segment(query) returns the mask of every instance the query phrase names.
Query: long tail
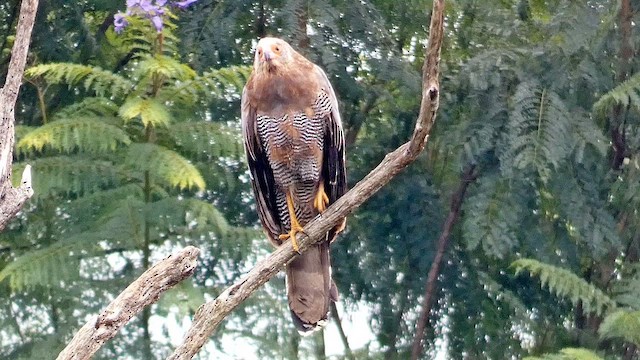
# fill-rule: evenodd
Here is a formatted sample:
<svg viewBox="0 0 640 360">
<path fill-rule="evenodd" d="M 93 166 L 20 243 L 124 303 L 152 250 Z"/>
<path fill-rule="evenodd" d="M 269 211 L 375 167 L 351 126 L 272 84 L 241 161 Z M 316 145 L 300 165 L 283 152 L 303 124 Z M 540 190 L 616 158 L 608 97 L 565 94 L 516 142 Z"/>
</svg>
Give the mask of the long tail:
<svg viewBox="0 0 640 360">
<path fill-rule="evenodd" d="M 330 307 L 330 301 L 337 301 L 338 297 L 337 289 L 331 278 L 331 271 L 329 249 L 329 241 L 325 241 L 316 245 L 294 259 L 286 268 L 287 289 L 288 301 L 293 321 L 299 332 L 304 335 L 320 328 L 326 324 Z"/>
</svg>

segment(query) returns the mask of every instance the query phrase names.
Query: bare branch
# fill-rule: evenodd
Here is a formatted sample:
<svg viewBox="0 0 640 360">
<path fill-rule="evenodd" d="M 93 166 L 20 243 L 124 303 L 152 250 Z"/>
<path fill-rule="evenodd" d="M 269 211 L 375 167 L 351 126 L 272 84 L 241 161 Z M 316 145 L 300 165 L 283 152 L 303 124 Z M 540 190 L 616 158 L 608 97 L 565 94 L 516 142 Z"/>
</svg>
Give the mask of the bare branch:
<svg viewBox="0 0 640 360">
<path fill-rule="evenodd" d="M 434 122 L 439 102 L 439 58 L 443 38 L 444 0 L 434 0 L 428 44 L 423 70 L 423 84 L 421 109 L 411 141 L 405 144 L 386 156 L 380 164 L 352 189 L 334 203 L 323 213 L 307 224 L 303 232 L 308 235 L 298 239 L 300 251 L 304 251 L 311 245 L 323 240 L 330 229 L 369 198 L 416 158 L 425 146 L 430 131 Z M 196 313 L 191 327 L 188 331 L 184 341 L 169 358 L 173 360 L 182 359 L 191 359 L 201 348 L 223 319 L 234 309 L 270 278 L 280 271 L 296 254 L 291 246 L 281 246 L 266 258 L 260 262 L 243 278 L 225 291 L 213 301 L 202 305 Z"/>
<path fill-rule="evenodd" d="M 348 360 L 355 360 L 353 353 L 349 345 L 348 339 L 344 330 L 342 324 L 338 311 L 337 307 L 335 302 L 331 302 L 331 309 L 332 317 L 338 329 L 343 345 L 345 349 L 345 358 Z"/>
<path fill-rule="evenodd" d="M 200 250 L 192 246 L 189 246 L 162 260 L 147 270 L 135 281 L 130 285 L 114 300 L 109 304 L 97 318 L 93 318 L 82 327 L 63 351 L 58 355 L 57 360 L 65 360 L 69 359 L 78 360 L 88 359 L 108 340 L 114 337 L 122 326 L 143 309 L 157 301 L 161 294 L 193 274 L 197 264 L 197 260 Z"/>
<path fill-rule="evenodd" d="M 0 225 L 0 231 L 4 229 L 7 223 L 19 212 L 23 205 L 33 194 L 30 178 L 30 170 L 28 167 L 23 174 L 23 181 L 20 187 L 14 189 L 11 183 L 11 169 L 13 157 L 13 149 L 15 138 L 14 130 L 16 102 L 27 58 L 31 35 L 38 7 L 38 0 L 22 0 L 16 32 L 16 39 L 13 47 L 5 84 L 0 90 Z"/>
<path fill-rule="evenodd" d="M 435 295 L 435 288 L 444 256 L 449 244 L 450 234 L 459 216 L 460 211 L 468 185 L 478 177 L 475 172 L 475 165 L 470 165 L 462 175 L 460 184 L 456 192 L 452 195 L 449 214 L 446 219 L 438 241 L 437 251 L 428 274 L 425 289 L 425 294 L 422 302 L 421 309 L 417 324 L 412 346 L 412 352 L 411 359 L 415 360 L 419 358 L 423 349 L 423 342 L 424 334 Z"/>
</svg>

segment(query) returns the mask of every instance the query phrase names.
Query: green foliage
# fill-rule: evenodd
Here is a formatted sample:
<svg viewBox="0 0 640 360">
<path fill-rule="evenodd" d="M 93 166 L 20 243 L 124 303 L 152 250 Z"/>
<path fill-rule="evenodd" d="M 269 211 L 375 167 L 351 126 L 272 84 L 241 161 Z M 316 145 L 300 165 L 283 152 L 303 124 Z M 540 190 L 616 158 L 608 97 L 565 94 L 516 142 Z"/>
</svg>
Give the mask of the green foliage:
<svg viewBox="0 0 640 360">
<path fill-rule="evenodd" d="M 504 257 L 507 252 L 518 243 L 516 228 L 521 216 L 518 205 L 519 201 L 516 184 L 505 180 L 501 181 L 496 179 L 483 179 L 476 194 L 470 196 L 465 205 L 465 210 L 469 214 L 464 219 L 463 227 L 468 249 L 473 251 L 481 245 L 486 253 L 499 258 Z"/>
<path fill-rule="evenodd" d="M 199 190 L 205 190 L 205 185 L 204 180 L 197 169 L 183 157 L 177 153 L 173 151 L 157 145 L 148 143 L 142 144 L 134 144 L 129 147 L 125 160 L 125 167 L 136 171 L 147 172 L 151 174 L 154 178 L 158 178 L 167 183 L 167 185 L 184 189 L 196 188 Z"/>
<path fill-rule="evenodd" d="M 240 92 L 249 75 L 256 39 L 267 34 L 283 37 L 325 69 L 337 93 L 346 134 L 349 181 L 352 186 L 392 150 L 409 138 L 419 109 L 421 72 L 430 0 L 352 2 L 320 0 L 226 1 L 198 0 L 192 10 L 170 15 L 161 37 L 146 19 L 133 18 L 125 33 L 115 34 L 106 16 L 122 9 L 124 2 L 43 0 L 33 37 L 31 60 L 38 64 L 21 90 L 17 137 L 31 142 L 18 148 L 15 178 L 26 163 L 32 164 L 36 198 L 0 236 L 0 299 L 0 358 L 45 358 L 76 330 L 79 320 L 95 313 L 142 270 L 146 248 L 151 262 L 188 243 L 203 249 L 195 279 L 150 309 L 154 318 L 180 324 L 201 303 L 231 283 L 271 250 L 259 228 L 243 157 L 238 120 Z M 347 231 L 332 246 L 333 276 L 338 286 L 348 337 L 366 326 L 374 333 L 365 348 L 353 349 L 357 358 L 391 359 L 408 357 L 428 273 L 462 171 L 475 164 L 477 178 L 469 185 L 441 269 L 425 341 L 427 357 L 517 359 L 533 353 L 549 359 L 620 358 L 627 342 L 633 342 L 640 295 L 637 271 L 640 195 L 638 83 L 639 57 L 622 60 L 621 3 L 614 0 L 483 2 L 465 0 L 447 3 L 438 118 L 422 157 L 349 217 Z M 226 342 L 249 341 L 258 358 L 313 358 L 316 340 L 300 338 L 291 328 L 281 276 L 246 302 L 212 338 L 203 359 L 228 350 Z M 149 356 L 141 336 L 144 321 L 137 320 L 103 348 L 96 358 L 165 358 L 170 350 L 167 327 L 152 328 L 153 342 Z M 1 72 L 5 74 L 18 1 L 12 0 L 0 7 Z M 518 271 L 537 271 L 535 278 L 509 275 L 504 269 L 517 258 L 535 258 L 538 264 L 521 265 Z M 370 319 L 357 323 L 356 308 L 369 310 Z M 598 342 L 597 323 L 613 309 L 599 333 L 609 341 Z M 638 49 L 637 27 L 632 27 L 631 48 Z M 630 79 L 617 84 L 624 66 Z M 623 164 L 611 166 L 614 151 Z M 633 3 L 632 25 L 639 20 Z M 543 277 L 544 290 L 535 284 Z M 562 269 L 541 264 L 562 264 Z"/>
<path fill-rule="evenodd" d="M 28 252 L 24 255 L 17 258 L 6 266 L 0 272 L 0 282 L 9 279 L 9 284 L 12 290 L 18 292 L 38 286 L 54 287 L 78 278 L 78 271 L 80 263 L 80 254 L 76 250 L 80 248 L 85 255 L 88 248 L 86 245 L 87 239 L 80 237 L 75 237 L 66 240 L 60 241 L 51 246 L 37 250 Z"/>
<path fill-rule="evenodd" d="M 244 152 L 239 134 L 235 130 L 216 122 L 184 122 L 173 125 L 168 135 L 179 149 L 181 153 L 184 153 L 198 160 L 215 159 L 222 157 L 230 157 L 239 158 Z"/>
<path fill-rule="evenodd" d="M 127 133 L 120 128 L 110 124 L 104 119 L 99 120 L 92 117 L 82 117 L 80 118 L 73 118 L 54 121 L 37 128 L 23 136 L 17 144 L 17 151 L 20 153 L 41 152 L 46 149 L 50 149 L 65 153 L 70 153 L 79 151 L 96 154 L 115 151 L 119 145 L 127 145 L 132 142 Z M 100 137 L 95 135 L 100 133 Z"/>
<path fill-rule="evenodd" d="M 156 100 L 133 97 L 135 98 L 130 98 L 119 108 L 119 115 L 124 119 L 125 123 L 139 117 L 145 128 L 150 127 L 158 128 L 159 127 L 167 127 L 171 120 L 171 116 L 166 107 Z"/>
<path fill-rule="evenodd" d="M 632 108 L 636 110 L 636 112 L 640 112 L 640 73 L 634 75 L 605 94 L 601 96 L 593 106 L 594 115 L 600 120 L 605 119 L 609 112 L 616 106 L 623 108 Z"/>
<path fill-rule="evenodd" d="M 523 82 L 518 87 L 513 97 L 513 109 L 510 113 L 510 119 L 507 132 L 508 146 L 500 159 L 504 174 L 511 175 L 514 171 L 532 169 L 536 171 L 543 182 L 547 181 L 553 171 L 557 170 L 570 153 L 572 142 L 570 137 L 572 121 L 563 101 L 552 90 L 541 87 L 537 83 Z"/>
<path fill-rule="evenodd" d="M 529 356 L 524 358 L 523 360 L 602 360 L 604 359 L 594 352 L 584 348 L 563 348 L 559 353 L 551 354 L 546 354 L 542 356 Z"/>
<path fill-rule="evenodd" d="M 640 345 L 640 311 L 630 311 L 621 309 L 608 314 L 604 319 L 598 331 L 602 339 L 621 338 L 627 342 L 634 344 L 637 346 Z"/>
<path fill-rule="evenodd" d="M 119 181 L 118 168 L 114 166 L 110 162 L 89 157 L 79 155 L 77 156 L 56 156 L 40 158 L 28 161 L 32 166 L 32 175 L 33 187 L 39 190 L 33 195 L 37 198 L 45 198 L 56 195 L 85 195 L 109 188 Z M 24 163 L 14 164 L 16 178 L 22 173 Z"/>
<path fill-rule="evenodd" d="M 520 259 L 513 262 L 511 266 L 515 271 L 516 275 L 526 270 L 533 276 L 539 277 L 542 285 L 548 287 L 551 292 L 558 296 L 568 298 L 574 305 L 581 304 L 585 313 L 591 313 L 602 314 L 607 310 L 615 309 L 616 305 L 614 301 L 602 291 L 570 271 L 566 269 L 543 263 L 533 259 Z"/>
<path fill-rule="evenodd" d="M 238 250 L 249 248 L 262 233 L 239 222 L 229 224 L 226 213 L 214 205 L 220 195 L 207 188 L 202 170 L 225 168 L 229 161 L 237 162 L 243 152 L 240 140 L 240 128 L 229 122 L 234 118 L 218 114 L 212 102 L 237 101 L 242 87 L 248 76 L 248 66 L 217 70 L 201 75 L 177 58 L 177 39 L 172 33 L 174 26 L 168 24 L 161 38 L 146 20 L 128 28 L 133 30 L 122 38 L 106 37 L 112 44 L 121 44 L 106 59 L 125 50 L 133 52 L 125 56 L 127 63 L 105 63 L 100 66 L 65 62 L 36 65 L 27 72 L 28 81 L 37 85 L 46 107 L 38 109 L 48 120 L 38 126 L 19 126 L 16 171 L 28 163 L 33 166 L 33 184 L 36 189 L 36 199 L 10 231 L 0 238 L 0 255 L 0 288 L 13 298 L 10 305 L 34 295 L 45 308 L 35 312 L 46 314 L 42 322 L 62 338 L 70 335 L 85 316 L 98 311 L 104 300 L 114 296 L 150 263 L 185 244 L 198 245 L 220 264 L 202 269 L 221 287 L 231 274 L 218 275 L 221 266 L 238 274 L 243 262 Z M 182 289 L 180 297 L 186 297 L 182 307 L 183 314 L 195 310 L 211 287 L 201 287 L 205 280 L 201 277 L 196 287 Z M 115 340 L 115 346 L 132 348 L 131 356 L 147 358 L 161 350 L 144 350 L 142 337 L 133 335 L 126 339 Z M 207 181 L 241 183 L 237 175 L 231 178 L 225 171 L 217 170 L 206 174 Z M 58 85 L 67 85 L 69 91 L 61 103 L 49 94 L 66 90 Z M 39 355 L 38 347 L 28 347 L 20 350 L 26 357 Z M 99 358 L 113 358 L 116 354 L 107 348 Z M 59 320 L 48 320 L 48 305 L 55 308 L 53 315 Z M 174 310 L 168 305 L 157 312 L 166 316 Z M 61 293 L 54 300 L 46 294 L 59 289 Z M 10 350 L 2 349 L 0 357 L 6 357 Z M 6 325 L 3 313 L 0 323 Z M 32 339 L 43 339 L 37 333 Z"/>
<path fill-rule="evenodd" d="M 85 90 L 93 91 L 99 97 L 104 97 L 110 95 L 119 96 L 132 90 L 134 83 L 128 79 L 124 78 L 118 74 L 96 67 L 84 65 L 68 63 L 55 63 L 53 64 L 47 64 L 37 65 L 26 70 L 24 75 L 28 78 L 32 78 L 42 77 L 47 83 L 54 84 L 65 84 L 72 86 L 82 84 Z"/>
</svg>

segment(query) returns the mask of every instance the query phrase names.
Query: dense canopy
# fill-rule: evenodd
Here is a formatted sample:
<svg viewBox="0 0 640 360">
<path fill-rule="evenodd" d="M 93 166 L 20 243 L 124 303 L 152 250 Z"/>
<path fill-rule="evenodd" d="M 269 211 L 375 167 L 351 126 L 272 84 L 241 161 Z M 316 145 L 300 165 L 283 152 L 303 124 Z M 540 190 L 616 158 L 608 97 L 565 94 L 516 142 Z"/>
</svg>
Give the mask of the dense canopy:
<svg viewBox="0 0 640 360">
<path fill-rule="evenodd" d="M 350 217 L 346 231 L 331 247 L 334 279 L 341 296 L 330 325 L 312 337 L 301 339 L 290 322 L 282 275 L 272 280 L 233 313 L 211 339 L 198 358 L 295 358 L 409 359 L 418 321 L 428 315 L 421 358 L 480 359 L 632 359 L 640 355 L 640 265 L 640 67 L 639 4 L 630 0 L 524 0 L 502 1 L 447 0 L 442 58 L 440 110 L 424 154 Z M 240 94 L 249 77 L 257 40 L 268 35 L 281 37 L 325 71 L 337 95 L 344 131 L 349 186 L 360 180 L 389 152 L 409 139 L 420 105 L 421 76 L 431 0 L 306 1 L 301 0 L 163 1 L 41 0 L 24 81 L 18 100 L 14 173 L 17 182 L 23 166 L 32 164 L 35 195 L 0 236 L 0 359 L 38 359 L 59 352 L 79 327 L 154 262 L 189 244 L 201 248 L 201 262 L 192 280 L 180 284 L 129 324 L 95 356 L 99 359 L 164 359 L 180 341 L 198 305 L 215 297 L 272 249 L 260 227 L 242 143 Z M 0 3 L 0 81 L 6 76 L 20 0 Z M 438 263 L 434 293 L 426 293 L 429 270 Z M 428 311 L 422 312 L 426 295 L 435 296 Z M 240 348 L 234 344 L 240 339 L 250 345 Z"/>
</svg>

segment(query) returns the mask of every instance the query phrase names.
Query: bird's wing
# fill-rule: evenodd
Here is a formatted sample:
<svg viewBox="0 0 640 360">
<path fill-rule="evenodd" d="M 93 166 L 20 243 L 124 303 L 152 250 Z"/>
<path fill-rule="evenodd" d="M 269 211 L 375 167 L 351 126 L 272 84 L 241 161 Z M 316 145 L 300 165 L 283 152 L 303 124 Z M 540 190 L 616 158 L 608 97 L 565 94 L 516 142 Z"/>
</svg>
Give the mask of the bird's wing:
<svg viewBox="0 0 640 360">
<path fill-rule="evenodd" d="M 324 149 L 322 171 L 322 177 L 324 181 L 325 190 L 329 199 L 329 204 L 333 203 L 346 192 L 347 188 L 346 179 L 345 156 L 345 142 L 344 135 L 338 102 L 334 91 L 324 71 L 319 66 L 314 66 L 314 71 L 318 82 L 320 86 L 329 96 L 331 103 L 331 114 L 327 119 L 324 144 Z"/>
<path fill-rule="evenodd" d="M 276 200 L 276 187 L 272 170 L 269 164 L 268 159 L 257 132 L 256 117 L 256 109 L 250 106 L 246 93 L 246 86 L 243 91 L 241 103 L 241 118 L 243 138 L 248 164 L 250 171 L 251 182 L 257 204 L 258 214 L 270 240 L 277 246 L 282 243 L 277 236 L 283 232 L 282 225 L 279 219 Z"/>
</svg>

